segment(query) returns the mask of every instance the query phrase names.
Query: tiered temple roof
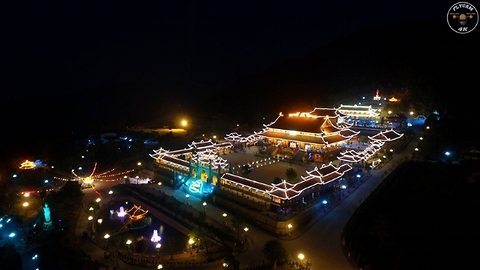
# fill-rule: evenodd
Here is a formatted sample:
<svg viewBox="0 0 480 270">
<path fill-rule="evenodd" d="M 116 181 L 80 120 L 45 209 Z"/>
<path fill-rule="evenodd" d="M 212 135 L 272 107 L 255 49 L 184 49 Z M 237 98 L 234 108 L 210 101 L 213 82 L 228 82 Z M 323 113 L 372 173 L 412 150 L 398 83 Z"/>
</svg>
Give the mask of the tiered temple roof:
<svg viewBox="0 0 480 270">
<path fill-rule="evenodd" d="M 343 105 L 343 104 L 338 108 L 339 112 L 340 112 L 348 117 L 359 118 L 374 118 L 376 117 L 380 114 L 374 110 L 371 106 L 371 105 L 367 106 L 351 105 Z"/>
<path fill-rule="evenodd" d="M 320 169 L 317 167 L 311 171 L 306 171 L 308 175 L 305 177 L 302 176 L 300 182 L 293 184 L 289 183 L 284 180 L 278 184 L 273 184 L 269 185 L 264 183 L 232 174 L 227 173 L 222 176 L 222 180 L 228 181 L 230 185 L 239 185 L 246 188 L 255 190 L 283 200 L 289 200 L 301 194 L 304 190 L 309 189 L 317 185 L 324 185 L 336 180 L 337 180 L 343 176 L 345 172 L 349 171 L 352 167 L 347 164 L 342 164 L 341 166 L 337 167 L 330 163 L 329 165 L 323 165 Z"/>
<path fill-rule="evenodd" d="M 340 142 L 351 139 L 351 138 L 359 133 L 349 129 L 350 125 L 347 125 L 340 120 L 344 116 L 339 113 L 337 109 L 333 108 L 316 108 L 310 112 L 295 113 L 284 116 L 281 112 L 276 120 L 269 124 L 265 125 L 265 129 L 261 135 L 266 137 L 278 139 L 285 139 L 295 141 L 299 141 L 307 143 L 320 144 L 320 145 Z"/>
<path fill-rule="evenodd" d="M 200 142 L 193 142 L 190 144 L 188 144 L 189 148 L 180 149 L 171 151 L 161 148 L 157 150 L 153 150 L 155 154 L 150 154 L 151 157 L 158 160 L 164 157 L 165 155 L 173 157 L 177 157 L 181 155 L 189 154 L 193 153 L 194 150 L 198 151 L 202 151 L 211 150 L 218 151 L 222 149 L 228 149 L 232 147 L 232 143 L 228 142 L 219 143 L 215 143 L 210 140 L 206 141 L 201 140 Z"/>
<path fill-rule="evenodd" d="M 340 154 L 337 158 L 342 161 L 346 162 L 353 163 L 359 162 L 363 160 L 367 160 L 372 156 L 379 150 L 380 150 L 384 143 L 385 142 L 379 141 L 372 141 L 370 145 L 362 151 L 356 151 L 352 149 L 340 153 Z"/>
<path fill-rule="evenodd" d="M 225 139 L 226 141 L 234 143 L 238 142 L 243 143 L 251 143 L 255 142 L 259 140 L 261 136 L 256 132 L 253 134 L 246 136 L 246 137 L 241 135 L 236 132 L 234 132 L 232 133 L 226 134 Z"/>
<path fill-rule="evenodd" d="M 399 133 L 392 129 L 391 129 L 384 132 L 380 132 L 377 134 L 373 136 L 368 136 L 369 139 L 375 141 L 380 141 L 387 142 L 396 140 L 400 138 L 404 135 L 403 133 Z"/>
<path fill-rule="evenodd" d="M 229 164 L 227 160 L 222 158 L 214 151 L 210 149 L 207 149 L 207 150 L 195 153 L 192 158 L 192 162 L 198 163 L 202 165 L 207 167 L 210 165 L 216 167 L 220 166 L 222 168 L 226 168 Z"/>
</svg>

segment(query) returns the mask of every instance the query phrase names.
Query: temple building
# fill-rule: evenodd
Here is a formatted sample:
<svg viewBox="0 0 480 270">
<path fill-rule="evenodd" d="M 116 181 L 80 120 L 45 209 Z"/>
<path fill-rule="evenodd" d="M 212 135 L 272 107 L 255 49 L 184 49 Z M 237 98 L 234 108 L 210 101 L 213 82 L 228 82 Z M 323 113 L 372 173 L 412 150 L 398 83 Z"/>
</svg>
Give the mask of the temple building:
<svg viewBox="0 0 480 270">
<path fill-rule="evenodd" d="M 320 153 L 328 152 L 339 147 L 346 142 L 359 133 L 350 129 L 351 124 L 347 124 L 344 120 L 344 115 L 339 112 L 337 108 L 316 108 L 309 112 L 299 112 L 286 115 L 280 113 L 276 120 L 265 126 L 264 130 L 260 135 L 266 138 L 266 144 L 278 147 L 280 152 L 284 149 L 289 148 L 294 154 L 298 151 L 304 151 L 314 158 Z"/>
<path fill-rule="evenodd" d="M 353 164 L 366 162 L 372 165 L 372 169 L 379 164 L 383 159 L 375 158 L 375 154 L 381 149 L 385 142 L 377 140 L 376 142 L 375 140 L 370 143 L 368 147 L 361 151 L 357 151 L 353 149 L 350 149 L 340 153 L 337 159 L 345 163 Z"/>
<path fill-rule="evenodd" d="M 230 165 L 228 161 L 220 157 L 218 154 L 227 152 L 232 148 L 232 143 L 215 143 L 211 141 L 202 141 L 198 142 L 192 142 L 188 148 L 171 151 L 166 150 L 162 148 L 154 150 L 154 154 L 149 155 L 155 159 L 156 163 L 165 170 L 173 172 L 173 186 L 179 186 L 185 184 L 192 193 L 208 194 L 212 192 L 215 185 L 217 185 L 222 174 L 230 171 Z"/>
<path fill-rule="evenodd" d="M 354 105 L 342 105 L 338 109 L 339 112 L 345 116 L 344 118 L 346 122 L 354 125 L 355 126 L 376 126 L 379 122 L 379 114 L 376 109 L 373 109 L 371 105 L 366 106 Z"/>
<path fill-rule="evenodd" d="M 268 184 L 233 174 L 227 173 L 222 176 L 220 188 L 226 191 L 230 191 L 234 194 L 242 193 L 254 195 L 258 198 L 263 198 L 266 204 L 270 204 L 270 210 L 280 209 L 286 212 L 290 211 L 290 208 L 300 203 L 305 203 L 320 196 L 320 192 L 333 186 L 336 181 L 341 179 L 352 168 L 349 164 L 345 164 L 335 167 L 331 162 L 327 165 L 323 164 L 320 168 L 316 167 L 310 171 L 306 171 L 307 176 L 301 176 L 301 180 L 296 183 L 289 183 L 284 180 L 277 184 Z"/>
</svg>

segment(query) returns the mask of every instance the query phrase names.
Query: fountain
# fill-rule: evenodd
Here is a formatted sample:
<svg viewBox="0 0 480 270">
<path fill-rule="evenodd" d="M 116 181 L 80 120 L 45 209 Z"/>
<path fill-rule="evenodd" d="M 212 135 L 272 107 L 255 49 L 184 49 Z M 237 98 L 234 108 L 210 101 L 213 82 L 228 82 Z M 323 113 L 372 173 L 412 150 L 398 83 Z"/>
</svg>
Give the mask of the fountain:
<svg viewBox="0 0 480 270">
<path fill-rule="evenodd" d="M 153 231 L 153 236 L 151 238 L 151 242 L 156 243 L 160 241 L 161 239 L 162 238 L 158 235 L 158 231 L 156 230 Z"/>
<path fill-rule="evenodd" d="M 117 216 L 119 217 L 123 217 L 127 214 L 126 213 L 123 206 L 122 205 L 117 213 Z"/>
</svg>

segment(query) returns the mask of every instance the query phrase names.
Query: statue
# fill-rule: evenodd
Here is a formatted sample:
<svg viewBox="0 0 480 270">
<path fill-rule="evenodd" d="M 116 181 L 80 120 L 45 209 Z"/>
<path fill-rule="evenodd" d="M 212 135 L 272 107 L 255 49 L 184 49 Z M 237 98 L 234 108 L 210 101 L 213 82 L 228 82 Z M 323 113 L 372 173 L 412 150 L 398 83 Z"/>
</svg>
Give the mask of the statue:
<svg viewBox="0 0 480 270">
<path fill-rule="evenodd" d="M 45 205 L 43 209 L 44 210 L 44 214 L 45 220 L 43 226 L 45 230 L 47 230 L 53 228 L 53 227 L 50 215 L 50 210 L 48 206 L 49 205 L 45 203 Z"/>
<path fill-rule="evenodd" d="M 45 222 L 50 222 L 51 218 L 50 217 L 50 208 L 49 210 L 48 204 L 45 203 L 45 205 L 43 209 L 44 211 Z"/>
</svg>

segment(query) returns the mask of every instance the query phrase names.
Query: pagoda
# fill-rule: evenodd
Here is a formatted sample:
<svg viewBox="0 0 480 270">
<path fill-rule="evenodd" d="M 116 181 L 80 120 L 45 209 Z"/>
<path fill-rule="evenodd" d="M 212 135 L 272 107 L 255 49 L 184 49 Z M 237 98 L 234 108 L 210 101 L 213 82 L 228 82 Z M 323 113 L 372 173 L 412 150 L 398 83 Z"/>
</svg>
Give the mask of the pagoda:
<svg viewBox="0 0 480 270">
<path fill-rule="evenodd" d="M 350 129 L 351 125 L 347 124 L 344 120 L 344 115 L 339 112 L 337 108 L 316 108 L 309 112 L 303 112 L 291 113 L 287 115 L 280 113 L 276 120 L 269 124 L 265 125 L 264 131 L 260 135 L 267 138 L 269 143 L 278 147 L 289 148 L 295 152 L 299 150 L 310 152 L 317 152 L 328 151 L 328 148 L 337 146 L 346 142 L 359 133 Z"/>
</svg>

